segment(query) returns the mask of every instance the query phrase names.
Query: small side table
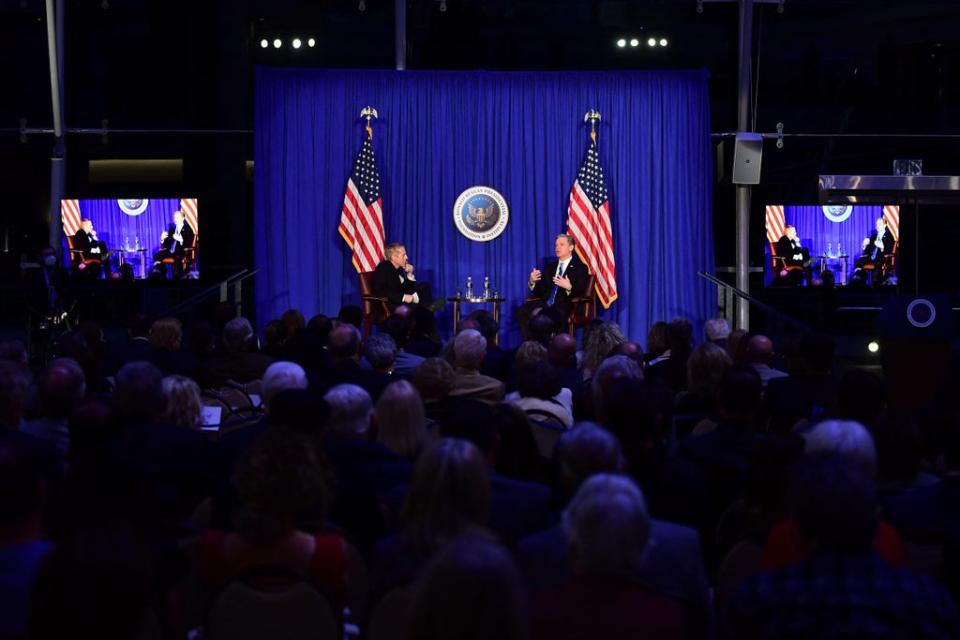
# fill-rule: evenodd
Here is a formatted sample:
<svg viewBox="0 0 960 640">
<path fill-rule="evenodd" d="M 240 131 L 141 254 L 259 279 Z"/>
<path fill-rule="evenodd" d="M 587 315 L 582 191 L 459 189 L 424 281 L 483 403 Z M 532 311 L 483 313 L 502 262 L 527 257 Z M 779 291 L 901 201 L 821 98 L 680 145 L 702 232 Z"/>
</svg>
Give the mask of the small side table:
<svg viewBox="0 0 960 640">
<path fill-rule="evenodd" d="M 455 335 L 460 322 L 461 314 L 461 304 L 469 304 L 492 305 L 493 320 L 499 323 L 501 303 L 506 299 L 502 297 L 491 297 L 487 298 L 481 297 L 464 297 L 450 297 L 446 300 L 453 303 L 453 331 Z M 498 335 L 495 339 L 495 344 L 498 344 Z"/>
<path fill-rule="evenodd" d="M 819 262 L 819 270 L 821 273 L 827 268 L 834 269 L 836 264 L 840 266 L 840 276 L 838 285 L 842 286 L 846 285 L 847 275 L 848 254 L 833 256 L 822 255 L 818 256 Z"/>
<path fill-rule="evenodd" d="M 146 248 L 118 248 L 116 251 L 118 258 L 119 265 L 122 266 L 127 261 L 126 254 L 139 254 L 140 276 L 141 280 L 146 278 L 146 264 L 145 260 Z"/>
</svg>

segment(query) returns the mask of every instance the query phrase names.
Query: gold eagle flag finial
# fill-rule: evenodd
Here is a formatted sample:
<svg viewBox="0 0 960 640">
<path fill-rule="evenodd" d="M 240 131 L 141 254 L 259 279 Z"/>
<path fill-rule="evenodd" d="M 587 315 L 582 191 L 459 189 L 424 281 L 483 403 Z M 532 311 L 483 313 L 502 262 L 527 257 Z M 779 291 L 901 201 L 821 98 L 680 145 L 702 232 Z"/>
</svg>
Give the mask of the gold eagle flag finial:
<svg viewBox="0 0 960 640">
<path fill-rule="evenodd" d="M 361 117 L 366 119 L 366 123 L 365 130 L 369 138 L 372 140 L 373 132 L 371 120 L 378 118 L 378 112 L 373 106 L 365 106 L 360 113 Z"/>
<path fill-rule="evenodd" d="M 600 112 L 594 109 L 589 109 L 584 116 L 584 122 L 589 122 L 591 126 L 590 138 L 595 144 L 597 140 L 596 123 L 602 120 Z"/>
</svg>

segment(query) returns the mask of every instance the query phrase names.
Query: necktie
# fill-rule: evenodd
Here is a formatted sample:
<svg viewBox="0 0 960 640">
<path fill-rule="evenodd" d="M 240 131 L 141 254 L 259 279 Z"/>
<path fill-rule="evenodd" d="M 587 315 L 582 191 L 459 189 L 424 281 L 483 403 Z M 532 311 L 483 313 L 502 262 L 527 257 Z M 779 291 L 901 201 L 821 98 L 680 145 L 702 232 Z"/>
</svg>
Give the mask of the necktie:
<svg viewBox="0 0 960 640">
<path fill-rule="evenodd" d="M 548 299 L 547 304 L 549 305 L 553 305 L 561 287 L 555 284 Z M 562 277 L 564 274 L 564 265 L 560 264 L 557 271 L 557 277 Z"/>
</svg>

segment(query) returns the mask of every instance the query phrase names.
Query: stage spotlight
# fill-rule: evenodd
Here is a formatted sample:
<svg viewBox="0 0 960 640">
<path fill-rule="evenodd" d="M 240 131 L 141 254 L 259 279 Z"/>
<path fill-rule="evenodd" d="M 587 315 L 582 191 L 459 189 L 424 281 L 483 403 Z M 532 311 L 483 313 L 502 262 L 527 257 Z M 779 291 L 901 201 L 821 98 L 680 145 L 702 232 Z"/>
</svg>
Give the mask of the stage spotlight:
<svg viewBox="0 0 960 640">
<path fill-rule="evenodd" d="M 639 44 L 639 40 L 636 38 L 632 38 L 630 41 L 630 46 L 633 47 L 637 47 Z"/>
<path fill-rule="evenodd" d="M 260 47 L 264 49 L 268 48 L 270 42 L 266 39 L 261 39 L 260 43 Z"/>
<path fill-rule="evenodd" d="M 619 48 L 623 48 L 625 47 L 627 43 L 626 39 L 622 38 L 621 38 L 617 40 L 616 44 Z"/>
<path fill-rule="evenodd" d="M 300 48 L 302 44 L 300 39 L 298 38 L 294 38 L 292 42 L 292 45 L 294 49 L 298 49 Z"/>
<path fill-rule="evenodd" d="M 309 38 L 307 42 L 308 47 L 313 48 L 316 44 L 316 40 L 313 38 Z"/>
<path fill-rule="evenodd" d="M 662 47 L 666 47 L 668 44 L 668 40 L 665 38 L 661 38 L 659 41 L 659 45 Z"/>
<path fill-rule="evenodd" d="M 877 341 L 870 341 L 867 345 L 867 349 L 871 354 L 875 354 L 879 352 L 880 346 Z"/>
<path fill-rule="evenodd" d="M 282 41 L 279 39 L 274 39 L 273 42 L 273 46 L 275 49 L 279 49 L 282 45 Z"/>
<path fill-rule="evenodd" d="M 655 47 L 657 43 L 656 39 L 652 37 L 648 39 L 647 43 L 649 47 Z"/>
</svg>

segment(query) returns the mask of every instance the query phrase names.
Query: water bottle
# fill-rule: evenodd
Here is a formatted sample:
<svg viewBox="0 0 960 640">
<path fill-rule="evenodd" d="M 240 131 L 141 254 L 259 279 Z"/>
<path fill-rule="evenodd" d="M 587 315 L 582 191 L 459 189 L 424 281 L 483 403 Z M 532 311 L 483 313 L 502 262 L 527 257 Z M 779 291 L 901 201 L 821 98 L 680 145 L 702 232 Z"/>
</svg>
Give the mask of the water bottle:
<svg viewBox="0 0 960 640">
<path fill-rule="evenodd" d="M 832 243 L 828 243 L 827 250 L 826 254 L 828 258 L 832 258 L 833 257 L 832 250 Z"/>
<path fill-rule="evenodd" d="M 472 281 L 472 277 L 468 276 L 466 283 L 465 291 L 466 298 L 472 298 L 473 296 Z"/>
<path fill-rule="evenodd" d="M 842 252 L 841 245 L 841 244 L 838 240 L 837 253 L 838 257 L 844 257 L 843 250 Z"/>
<path fill-rule="evenodd" d="M 485 276 L 483 286 L 483 297 L 485 300 L 490 298 L 490 280 L 488 276 Z"/>
<path fill-rule="evenodd" d="M 134 247 L 137 251 L 141 249 L 141 245 L 138 236 L 135 236 L 134 243 Z"/>
</svg>

